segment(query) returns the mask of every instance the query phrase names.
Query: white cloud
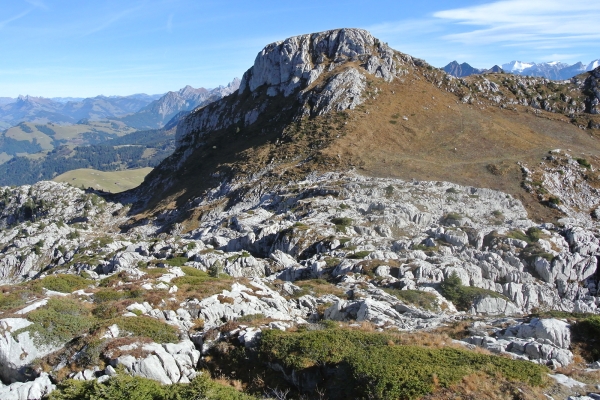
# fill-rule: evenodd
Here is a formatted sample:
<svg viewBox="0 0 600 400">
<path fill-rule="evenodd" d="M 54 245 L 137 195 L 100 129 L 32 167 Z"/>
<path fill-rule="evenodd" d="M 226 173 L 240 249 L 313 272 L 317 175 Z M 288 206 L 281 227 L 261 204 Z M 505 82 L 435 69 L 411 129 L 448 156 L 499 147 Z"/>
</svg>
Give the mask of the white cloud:
<svg viewBox="0 0 600 400">
<path fill-rule="evenodd" d="M 462 27 L 473 26 L 478 28 L 458 33 L 444 35 L 444 39 L 470 45 L 501 43 L 506 44 L 519 44 L 527 46 L 554 46 L 559 47 L 567 42 L 579 46 L 582 42 L 597 41 L 600 37 L 599 23 L 600 19 L 600 2 L 578 1 L 566 2 L 562 0 L 504 0 L 476 6 L 440 11 L 433 14 L 438 19 L 454 23 Z"/>
</svg>

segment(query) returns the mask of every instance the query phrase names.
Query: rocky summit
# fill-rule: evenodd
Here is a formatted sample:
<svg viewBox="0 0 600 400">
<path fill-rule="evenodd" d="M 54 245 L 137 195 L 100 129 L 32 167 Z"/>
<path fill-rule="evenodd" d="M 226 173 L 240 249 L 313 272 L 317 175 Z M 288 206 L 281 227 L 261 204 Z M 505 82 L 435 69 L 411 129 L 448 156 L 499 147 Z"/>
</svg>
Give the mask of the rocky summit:
<svg viewBox="0 0 600 400">
<path fill-rule="evenodd" d="M 600 380 L 600 233 L 598 69 L 563 82 L 501 73 L 457 79 L 417 58 L 398 52 L 361 29 L 340 29 L 290 38 L 264 47 L 233 93 L 182 116 L 177 127 L 177 149 L 138 188 L 115 196 L 52 182 L 0 189 L 0 399 L 120 398 L 126 390 L 153 394 L 154 398 L 315 398 L 438 399 L 461 398 L 596 399 Z"/>
</svg>

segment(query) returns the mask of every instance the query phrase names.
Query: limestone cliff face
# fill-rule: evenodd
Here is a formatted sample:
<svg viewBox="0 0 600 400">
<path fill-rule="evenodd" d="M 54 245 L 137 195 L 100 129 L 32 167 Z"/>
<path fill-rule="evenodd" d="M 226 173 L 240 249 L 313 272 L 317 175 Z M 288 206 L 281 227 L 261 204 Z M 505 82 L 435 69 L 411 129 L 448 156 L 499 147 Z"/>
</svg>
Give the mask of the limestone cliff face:
<svg viewBox="0 0 600 400">
<path fill-rule="evenodd" d="M 300 105 L 297 112 L 298 117 L 308 115 L 313 116 L 346 109 L 352 109 L 363 102 L 366 85 L 366 74 L 389 81 L 406 72 L 406 68 L 413 64 L 413 58 L 396 52 L 363 29 L 338 29 L 317 33 L 297 36 L 267 45 L 257 56 L 253 65 L 243 76 L 235 99 L 231 101 L 224 100 L 197 110 L 179 123 L 176 138 L 178 147 L 193 145 L 197 138 L 208 132 L 229 127 L 235 124 L 242 128 L 255 122 L 277 95 L 287 98 L 295 95 Z M 266 99 L 248 104 L 258 97 L 260 93 L 266 93 Z"/>
</svg>

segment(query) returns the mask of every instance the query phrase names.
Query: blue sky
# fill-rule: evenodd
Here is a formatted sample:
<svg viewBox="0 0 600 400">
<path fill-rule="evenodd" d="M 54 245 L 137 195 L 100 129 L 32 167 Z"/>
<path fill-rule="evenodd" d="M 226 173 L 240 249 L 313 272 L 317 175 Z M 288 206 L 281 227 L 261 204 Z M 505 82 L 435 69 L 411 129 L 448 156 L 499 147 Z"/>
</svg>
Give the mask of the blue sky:
<svg viewBox="0 0 600 400">
<path fill-rule="evenodd" d="M 16 97 L 19 93 L 47 97 L 68 96 L 123 95 L 143 92 L 153 94 L 178 89 L 188 84 L 197 87 L 214 87 L 228 82 L 251 66 L 256 55 L 266 44 L 295 35 L 342 27 L 368 28 L 374 35 L 398 50 L 424 59 L 439 68 L 453 60 L 465 61 L 476 67 L 488 67 L 513 60 L 542 62 L 556 60 L 572 63 L 600 58 L 600 1 L 531 0 L 477 1 L 347 1 L 276 1 L 130 0 L 3 0 L 0 10 L 0 96 Z"/>
</svg>

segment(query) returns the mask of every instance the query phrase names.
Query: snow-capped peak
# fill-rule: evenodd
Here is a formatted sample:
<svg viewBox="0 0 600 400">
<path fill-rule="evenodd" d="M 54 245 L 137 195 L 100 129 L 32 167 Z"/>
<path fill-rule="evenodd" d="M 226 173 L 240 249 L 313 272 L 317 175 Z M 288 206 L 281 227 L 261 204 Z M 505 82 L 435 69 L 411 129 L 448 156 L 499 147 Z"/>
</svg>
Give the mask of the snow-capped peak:
<svg viewBox="0 0 600 400">
<path fill-rule="evenodd" d="M 525 69 L 532 67 L 532 66 L 536 65 L 535 63 L 531 62 L 530 63 L 518 61 L 511 61 L 511 62 L 504 64 L 501 65 L 502 69 L 507 72 L 521 72 Z"/>
<path fill-rule="evenodd" d="M 587 65 L 586 70 L 589 71 L 590 71 L 600 66 L 600 59 L 597 59 L 592 61 Z"/>
</svg>

